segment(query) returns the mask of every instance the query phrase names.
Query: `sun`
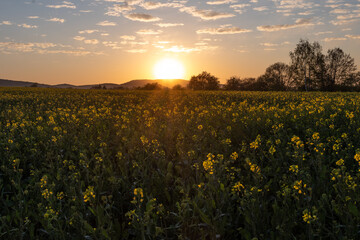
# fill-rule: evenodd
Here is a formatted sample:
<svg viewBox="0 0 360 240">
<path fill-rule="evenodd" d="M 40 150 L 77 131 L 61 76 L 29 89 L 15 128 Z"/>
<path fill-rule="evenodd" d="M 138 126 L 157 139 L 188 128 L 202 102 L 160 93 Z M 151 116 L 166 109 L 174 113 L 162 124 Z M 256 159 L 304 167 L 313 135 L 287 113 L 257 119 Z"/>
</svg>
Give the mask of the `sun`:
<svg viewBox="0 0 360 240">
<path fill-rule="evenodd" d="M 175 59 L 166 58 L 159 61 L 158 61 L 154 67 L 154 77 L 157 79 L 183 79 L 184 77 L 185 72 L 183 64 L 179 61 Z"/>
</svg>

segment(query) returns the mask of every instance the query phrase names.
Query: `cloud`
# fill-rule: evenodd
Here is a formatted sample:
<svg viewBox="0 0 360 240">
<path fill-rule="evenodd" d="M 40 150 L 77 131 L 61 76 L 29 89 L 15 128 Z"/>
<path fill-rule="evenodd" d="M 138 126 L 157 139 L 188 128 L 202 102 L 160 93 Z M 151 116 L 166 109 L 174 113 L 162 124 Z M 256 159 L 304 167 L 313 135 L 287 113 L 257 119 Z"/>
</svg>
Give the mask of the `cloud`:
<svg viewBox="0 0 360 240">
<path fill-rule="evenodd" d="M 38 26 L 34 25 L 30 25 L 23 23 L 24 24 L 20 24 L 17 26 L 25 28 L 30 29 L 38 28 Z"/>
<path fill-rule="evenodd" d="M 213 1 L 210 1 L 206 2 L 207 4 L 212 5 L 217 5 L 226 4 L 235 3 L 238 1 L 236 0 L 217 0 Z"/>
<path fill-rule="evenodd" d="M 273 1 L 277 6 L 278 8 L 283 9 L 298 9 L 296 8 L 305 9 L 312 8 L 317 5 L 313 3 L 313 2 L 305 0 L 273 0 Z"/>
<path fill-rule="evenodd" d="M 336 26 L 341 25 L 349 24 L 360 20 L 358 19 L 350 19 L 346 20 L 334 20 L 329 22 Z"/>
<path fill-rule="evenodd" d="M 132 6 L 127 4 L 122 5 L 118 4 L 116 4 L 113 6 L 108 8 L 108 12 L 105 13 L 106 15 L 111 16 L 119 16 L 123 13 L 126 13 L 135 9 L 136 8 Z"/>
<path fill-rule="evenodd" d="M 202 18 L 200 19 L 207 20 L 215 20 L 219 19 L 226 18 L 234 17 L 235 15 L 230 13 L 226 13 L 218 12 L 210 10 L 203 10 L 197 9 L 194 7 L 182 7 L 184 8 L 180 8 L 180 12 L 185 12 L 195 17 Z"/>
<path fill-rule="evenodd" d="M 95 45 L 99 43 L 100 42 L 96 39 L 88 39 L 84 40 L 85 45 L 86 44 L 90 44 Z"/>
<path fill-rule="evenodd" d="M 169 27 L 183 26 L 185 24 L 181 23 L 157 23 L 156 25 L 160 27 L 166 28 Z"/>
<path fill-rule="evenodd" d="M 168 3 L 154 2 L 148 1 L 150 2 L 143 2 L 139 5 L 142 7 L 147 10 L 157 9 L 160 8 L 165 7 L 176 8 L 180 8 L 184 6 L 183 4 L 179 3 Z"/>
<path fill-rule="evenodd" d="M 326 38 L 322 40 L 326 42 L 335 41 L 341 41 L 348 40 L 346 38 L 342 37 L 337 37 L 339 38 L 333 37 L 331 38 Z"/>
<path fill-rule="evenodd" d="M 349 10 L 343 9 L 335 9 L 331 11 L 330 12 L 330 13 L 337 14 L 348 14 L 349 12 Z"/>
<path fill-rule="evenodd" d="M 160 19 L 162 18 L 152 16 L 152 15 L 141 13 L 130 13 L 132 14 L 127 14 L 123 16 L 129 19 L 134 21 L 149 22 L 154 22 L 162 20 Z"/>
<path fill-rule="evenodd" d="M 347 38 L 354 39 L 360 39 L 360 35 L 346 35 Z"/>
<path fill-rule="evenodd" d="M 63 23 L 65 22 L 65 19 L 56 18 L 52 18 L 46 21 L 54 22 L 58 22 Z"/>
<path fill-rule="evenodd" d="M 138 5 L 144 1 L 142 0 L 103 0 L 106 2 L 111 2 L 124 3 L 128 5 Z"/>
<path fill-rule="evenodd" d="M 62 4 L 56 5 L 46 5 L 46 7 L 51 8 L 59 9 L 60 8 L 67 8 L 74 9 L 77 7 L 74 4 L 74 3 L 66 1 L 63 1 Z"/>
<path fill-rule="evenodd" d="M 163 48 L 163 51 L 167 52 L 180 53 L 189 53 L 194 52 L 209 51 L 214 50 L 218 48 L 217 46 L 211 46 L 203 45 L 191 48 L 184 47 L 180 45 L 181 46 L 176 45 L 168 48 Z"/>
<path fill-rule="evenodd" d="M 92 54 L 95 55 L 99 55 L 104 53 L 101 52 L 93 52 L 82 50 L 76 49 L 72 49 L 72 47 L 67 45 L 58 44 L 52 43 L 30 42 L 26 43 L 10 42 L 0 42 L 0 52 L 7 54 L 26 53 L 50 54 L 63 54 L 77 56 L 84 56 Z"/>
<path fill-rule="evenodd" d="M 124 36 L 119 37 L 125 40 L 134 40 L 137 38 L 134 36 L 126 35 L 122 35 Z"/>
<path fill-rule="evenodd" d="M 284 30 L 300 27 L 308 26 L 312 26 L 315 24 L 311 22 L 311 19 L 297 19 L 295 23 L 293 24 L 272 25 L 259 26 L 256 28 L 260 31 L 263 31 L 270 32 Z"/>
<path fill-rule="evenodd" d="M 319 35 L 330 34 L 334 33 L 331 31 L 326 31 L 324 32 L 318 32 L 313 34 L 317 36 Z"/>
<path fill-rule="evenodd" d="M 197 52 L 200 51 L 199 49 L 195 48 L 186 48 L 182 46 L 172 46 L 172 47 L 164 49 L 165 52 L 183 53 Z"/>
<path fill-rule="evenodd" d="M 39 16 L 28 16 L 28 19 L 39 19 Z"/>
<path fill-rule="evenodd" d="M 98 23 L 95 25 L 102 26 L 116 26 L 117 24 L 113 22 L 105 21 L 103 21 Z"/>
<path fill-rule="evenodd" d="M 37 50 L 38 49 L 44 49 L 54 47 L 56 46 L 56 44 L 50 43 L 27 43 L 7 42 L 0 42 L 0 51 L 9 53 L 16 52 L 33 52 Z"/>
<path fill-rule="evenodd" d="M 13 24 L 9 21 L 2 21 L 0 24 L 1 25 L 11 25 Z"/>
<path fill-rule="evenodd" d="M 78 34 L 86 34 L 84 33 L 88 34 L 91 34 L 97 32 L 99 32 L 99 30 L 83 30 L 78 32 L 80 33 Z"/>
<path fill-rule="evenodd" d="M 119 43 L 118 42 L 106 41 L 105 41 L 101 43 L 103 44 L 103 45 L 107 47 L 109 47 L 113 49 L 120 49 L 123 47 L 119 46 Z"/>
<path fill-rule="evenodd" d="M 268 7 L 264 6 L 260 7 L 256 7 L 252 9 L 254 10 L 257 11 L 264 11 L 268 10 Z"/>
<path fill-rule="evenodd" d="M 222 27 L 218 28 L 208 28 L 195 31 L 198 33 L 196 34 L 204 34 L 219 35 L 232 34 L 236 34 L 243 33 L 252 32 L 252 30 L 246 29 L 242 29 L 238 27 Z"/>
<path fill-rule="evenodd" d="M 85 40 L 85 37 L 80 36 L 76 36 L 72 39 L 79 41 L 81 41 Z"/>
<path fill-rule="evenodd" d="M 160 30 L 147 29 L 143 29 L 138 31 L 135 33 L 142 35 L 157 35 L 162 33 L 162 31 Z"/>
<path fill-rule="evenodd" d="M 269 47 L 276 47 L 290 44 L 290 42 L 286 41 L 285 42 L 279 43 L 261 43 L 262 46 Z"/>
</svg>

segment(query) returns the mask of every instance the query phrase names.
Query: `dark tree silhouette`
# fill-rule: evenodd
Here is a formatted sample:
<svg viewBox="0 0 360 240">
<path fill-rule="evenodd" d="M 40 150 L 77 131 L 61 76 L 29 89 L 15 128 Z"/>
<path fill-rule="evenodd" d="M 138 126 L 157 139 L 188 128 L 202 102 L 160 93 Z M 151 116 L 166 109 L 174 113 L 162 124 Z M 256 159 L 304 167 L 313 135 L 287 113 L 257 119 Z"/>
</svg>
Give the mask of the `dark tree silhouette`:
<svg viewBox="0 0 360 240">
<path fill-rule="evenodd" d="M 140 90 L 161 90 L 162 88 L 160 84 L 158 83 L 147 83 L 145 86 L 137 88 Z"/>
<path fill-rule="evenodd" d="M 241 90 L 241 81 L 243 81 L 239 78 L 241 77 L 232 76 L 234 77 L 232 77 L 228 79 L 226 84 L 225 87 L 226 90 Z"/>
<path fill-rule="evenodd" d="M 177 85 L 174 85 L 172 89 L 175 90 L 184 90 L 184 88 L 179 84 L 175 84 Z"/>
<path fill-rule="evenodd" d="M 218 79 L 218 78 L 205 71 L 200 74 L 196 76 L 192 76 L 189 82 L 188 87 L 189 89 L 196 90 L 218 90 L 220 86 Z"/>
<path fill-rule="evenodd" d="M 266 69 L 265 74 L 259 77 L 257 81 L 263 84 L 265 89 L 268 90 L 281 91 L 286 90 L 287 86 L 289 86 L 290 76 L 289 66 L 284 63 L 278 62 L 274 64 L 273 64 Z"/>
<path fill-rule="evenodd" d="M 301 39 L 293 52 L 290 52 L 291 62 L 292 84 L 296 87 L 300 89 L 310 90 L 319 89 L 325 89 L 327 84 L 326 83 L 326 74 L 325 57 L 322 51 L 321 45 L 317 42 L 311 43 L 307 40 Z"/>
<path fill-rule="evenodd" d="M 334 89 L 334 85 L 352 86 L 356 85 L 356 72 L 357 68 L 354 62 L 354 60 L 349 54 L 345 54 L 342 49 L 339 48 L 329 49 L 325 59 L 326 61 L 327 73 L 328 81 L 330 89 Z"/>
</svg>

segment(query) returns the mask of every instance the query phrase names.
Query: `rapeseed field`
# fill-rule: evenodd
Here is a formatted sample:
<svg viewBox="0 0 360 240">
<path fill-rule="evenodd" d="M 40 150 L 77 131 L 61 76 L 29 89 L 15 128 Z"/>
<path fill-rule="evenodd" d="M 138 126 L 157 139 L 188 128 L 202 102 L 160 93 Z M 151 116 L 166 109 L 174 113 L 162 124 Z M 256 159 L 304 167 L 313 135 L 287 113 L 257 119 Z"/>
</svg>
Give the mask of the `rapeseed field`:
<svg viewBox="0 0 360 240">
<path fill-rule="evenodd" d="M 72 90 L 17 88 L 0 88 L 0 239 L 321 239 L 359 239 L 360 235 L 360 106 L 360 95 L 356 93 L 250 92 L 236 92 Z"/>
</svg>

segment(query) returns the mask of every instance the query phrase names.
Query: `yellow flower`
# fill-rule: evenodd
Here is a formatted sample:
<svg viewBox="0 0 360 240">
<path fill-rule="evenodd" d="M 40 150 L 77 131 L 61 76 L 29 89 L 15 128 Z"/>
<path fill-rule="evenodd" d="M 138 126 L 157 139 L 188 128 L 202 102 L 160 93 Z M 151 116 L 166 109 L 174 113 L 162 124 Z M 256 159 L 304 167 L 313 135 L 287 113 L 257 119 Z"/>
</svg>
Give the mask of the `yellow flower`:
<svg viewBox="0 0 360 240">
<path fill-rule="evenodd" d="M 320 138 L 320 134 L 316 132 L 312 135 L 312 139 L 315 141 L 319 140 Z"/>
<path fill-rule="evenodd" d="M 202 125 L 198 125 L 198 129 L 201 130 L 203 129 L 203 126 Z"/>
<path fill-rule="evenodd" d="M 289 171 L 296 173 L 298 173 L 298 165 L 292 165 L 289 167 Z"/>
<path fill-rule="evenodd" d="M 84 202 L 86 202 L 90 201 L 95 198 L 94 189 L 94 187 L 92 186 L 88 186 L 88 187 L 85 192 L 84 194 L 83 192 L 84 197 L 82 198 L 84 198 Z"/>
<path fill-rule="evenodd" d="M 141 188 L 135 188 L 134 191 L 134 200 L 136 200 L 136 197 L 140 198 L 140 202 L 143 202 L 143 197 L 144 197 L 143 193 L 143 189 Z"/>
<path fill-rule="evenodd" d="M 241 192 L 241 190 L 243 190 L 245 188 L 244 185 L 239 182 L 235 183 L 235 184 L 232 188 L 232 192 L 235 192 L 233 193 L 237 192 Z"/>
<path fill-rule="evenodd" d="M 336 164 L 337 166 L 341 166 L 344 165 L 344 161 L 345 160 L 341 159 L 337 161 Z"/>
<path fill-rule="evenodd" d="M 360 165 L 360 153 L 356 153 L 354 156 L 354 158 Z"/>
<path fill-rule="evenodd" d="M 230 157 L 231 159 L 235 160 L 239 157 L 238 156 L 237 152 L 233 152 Z"/>
<path fill-rule="evenodd" d="M 213 174 L 214 173 L 214 169 L 213 166 L 215 162 L 214 157 L 216 157 L 212 154 L 210 152 L 207 156 L 207 161 L 206 159 L 203 163 L 204 170 L 209 172 L 209 174 Z"/>
<path fill-rule="evenodd" d="M 303 221 L 309 224 L 317 220 L 316 212 L 317 212 L 315 208 L 313 208 L 313 213 L 307 209 L 306 208 L 303 212 Z"/>
</svg>

